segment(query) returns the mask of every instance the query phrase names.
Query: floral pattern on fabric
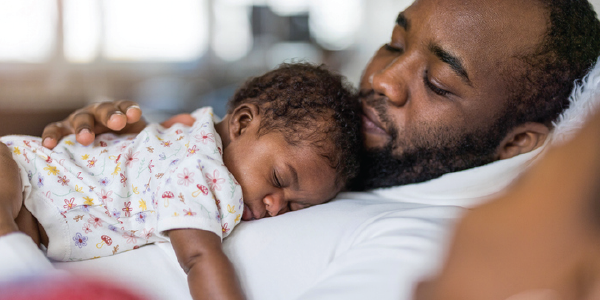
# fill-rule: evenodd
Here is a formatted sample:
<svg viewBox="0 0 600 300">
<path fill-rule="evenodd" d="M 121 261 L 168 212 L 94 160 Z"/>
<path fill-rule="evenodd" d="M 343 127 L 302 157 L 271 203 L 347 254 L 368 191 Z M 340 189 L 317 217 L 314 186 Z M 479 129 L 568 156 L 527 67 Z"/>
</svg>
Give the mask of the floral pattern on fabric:
<svg viewBox="0 0 600 300">
<path fill-rule="evenodd" d="M 49 234 L 50 242 L 48 257 L 60 260 L 80 260 L 111 255 L 138 248 L 146 244 L 168 240 L 164 233 L 171 229 L 192 228 L 211 231 L 224 239 L 240 221 L 243 207 L 241 187 L 223 164 L 221 140 L 214 128 L 212 108 L 202 108 L 192 114 L 196 121 L 191 128 L 178 123 L 168 129 L 152 123 L 138 135 L 119 136 L 108 134 L 98 136 L 94 144 L 88 147 L 74 143 L 74 136 L 65 137 L 53 151 L 42 147 L 40 138 L 21 136 L 8 136 L 0 138 L 13 151 L 13 157 L 30 180 L 32 192 L 26 204 L 41 207 L 32 211 Z M 68 231 L 52 236 L 53 228 L 67 224 Z M 64 224 L 43 224 L 48 219 L 59 220 Z M 68 245 L 55 246 L 62 241 Z M 46 202 L 42 206 L 38 201 Z"/>
</svg>

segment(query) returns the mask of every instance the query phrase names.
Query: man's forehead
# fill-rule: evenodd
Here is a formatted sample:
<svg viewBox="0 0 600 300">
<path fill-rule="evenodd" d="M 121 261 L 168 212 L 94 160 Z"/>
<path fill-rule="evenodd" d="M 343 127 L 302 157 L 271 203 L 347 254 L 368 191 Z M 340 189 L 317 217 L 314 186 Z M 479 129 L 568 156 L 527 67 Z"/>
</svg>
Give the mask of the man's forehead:
<svg viewBox="0 0 600 300">
<path fill-rule="evenodd" d="M 485 64 L 493 65 L 508 58 L 528 54 L 542 39 L 547 29 L 546 10 L 535 1 L 506 0 L 502 1 L 488 0 L 417 0 L 404 11 L 399 13 L 396 19 L 396 24 L 400 27 L 405 29 L 409 35 L 417 36 L 422 46 L 434 49 L 431 44 L 439 45 L 443 49 L 456 54 L 464 60 L 466 69 L 472 69 L 474 64 L 480 65 Z M 487 73 L 491 70 L 481 70 Z"/>
<path fill-rule="evenodd" d="M 513 34 L 524 34 L 534 31 L 539 33 L 538 29 L 545 29 L 548 11 L 537 1 L 517 0 L 505 0 L 501 1 L 493 0 L 417 0 L 404 11 L 399 13 L 396 23 L 400 26 L 410 28 L 411 22 L 424 21 L 433 25 L 440 24 L 448 25 L 447 29 L 453 31 L 469 30 L 472 36 L 479 36 L 494 33 L 503 33 L 507 35 L 511 33 L 505 30 L 513 29 Z"/>
</svg>

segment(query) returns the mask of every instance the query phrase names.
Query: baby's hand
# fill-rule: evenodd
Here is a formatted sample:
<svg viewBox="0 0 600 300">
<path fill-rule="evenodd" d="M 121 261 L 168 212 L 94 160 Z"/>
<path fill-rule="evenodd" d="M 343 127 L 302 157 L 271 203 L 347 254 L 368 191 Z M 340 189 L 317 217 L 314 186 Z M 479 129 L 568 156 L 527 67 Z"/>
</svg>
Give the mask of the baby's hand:
<svg viewBox="0 0 600 300">
<path fill-rule="evenodd" d="M 140 107 L 134 102 L 130 101 L 112 101 L 93 104 L 78 110 L 73 113 L 65 120 L 47 125 L 44 129 L 42 136 L 44 147 L 51 149 L 55 147 L 60 139 L 67 135 L 75 133 L 77 142 L 86 145 L 93 143 L 96 134 L 111 132 L 122 134 L 133 133 L 139 133 L 147 124 L 141 116 L 142 114 Z"/>
</svg>

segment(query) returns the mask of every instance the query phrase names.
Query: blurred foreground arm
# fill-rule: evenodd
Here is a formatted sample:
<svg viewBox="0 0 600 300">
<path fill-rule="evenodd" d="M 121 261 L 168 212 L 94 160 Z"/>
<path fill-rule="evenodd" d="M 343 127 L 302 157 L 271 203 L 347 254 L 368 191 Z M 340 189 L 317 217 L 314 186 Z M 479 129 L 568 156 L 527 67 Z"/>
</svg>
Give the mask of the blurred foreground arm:
<svg viewBox="0 0 600 300">
<path fill-rule="evenodd" d="M 469 212 L 458 226 L 447 260 L 439 276 L 418 286 L 415 299 L 420 300 L 521 300 L 600 299 L 600 113 L 596 114 L 574 139 L 562 146 L 552 149 L 504 196 Z"/>
<path fill-rule="evenodd" d="M 83 145 L 90 145 L 94 140 L 96 134 L 111 132 L 124 134 L 129 133 L 139 133 L 147 124 L 141 116 L 142 114 L 140 107 L 134 102 L 128 101 L 112 101 L 92 104 L 73 113 L 65 120 L 47 125 L 44 129 L 42 136 L 44 146 L 52 150 L 64 136 L 71 134 L 76 133 L 76 140 Z"/>
</svg>

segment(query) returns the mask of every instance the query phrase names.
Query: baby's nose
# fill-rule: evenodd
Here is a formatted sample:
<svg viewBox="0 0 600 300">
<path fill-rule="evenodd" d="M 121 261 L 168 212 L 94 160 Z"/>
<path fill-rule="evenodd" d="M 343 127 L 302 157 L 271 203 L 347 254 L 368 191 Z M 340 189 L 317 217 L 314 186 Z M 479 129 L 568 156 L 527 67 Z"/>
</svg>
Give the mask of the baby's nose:
<svg viewBox="0 0 600 300">
<path fill-rule="evenodd" d="M 282 213 L 283 210 L 286 206 L 286 202 L 281 195 L 275 194 L 271 194 L 264 197 L 263 202 L 265 204 L 267 212 L 272 217 Z"/>
</svg>

